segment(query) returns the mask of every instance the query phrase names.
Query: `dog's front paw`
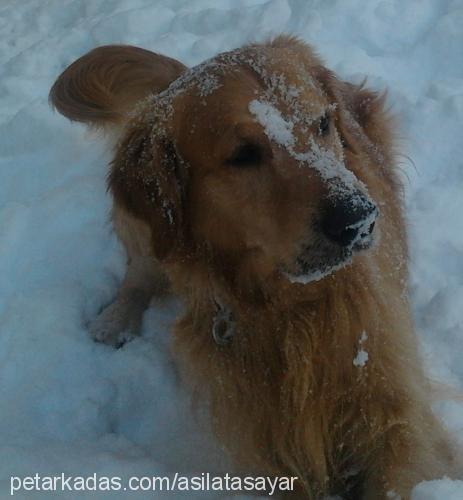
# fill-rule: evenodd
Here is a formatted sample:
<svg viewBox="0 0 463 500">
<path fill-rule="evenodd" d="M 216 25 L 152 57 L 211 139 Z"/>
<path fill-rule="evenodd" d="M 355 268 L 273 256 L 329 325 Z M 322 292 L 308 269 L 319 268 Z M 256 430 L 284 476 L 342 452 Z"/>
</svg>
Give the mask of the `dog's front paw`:
<svg viewBox="0 0 463 500">
<path fill-rule="evenodd" d="M 89 330 L 90 334 L 94 340 L 114 347 L 119 348 L 139 335 L 143 311 L 130 302 L 123 302 L 117 300 L 104 309 L 95 320 L 90 323 Z"/>
</svg>

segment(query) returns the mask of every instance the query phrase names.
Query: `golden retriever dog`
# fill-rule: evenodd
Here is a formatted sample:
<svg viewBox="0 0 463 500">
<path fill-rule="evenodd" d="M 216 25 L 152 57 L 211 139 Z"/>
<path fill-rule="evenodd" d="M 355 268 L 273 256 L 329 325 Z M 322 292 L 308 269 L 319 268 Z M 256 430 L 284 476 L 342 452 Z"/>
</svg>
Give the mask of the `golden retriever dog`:
<svg viewBox="0 0 463 500">
<path fill-rule="evenodd" d="M 393 121 L 384 108 L 384 97 L 362 86 L 345 83 L 326 67 L 309 46 L 293 37 L 281 36 L 266 43 L 249 45 L 221 54 L 191 69 L 172 59 L 133 46 L 100 46 L 68 66 L 51 89 L 51 102 L 65 117 L 119 134 L 107 184 L 114 200 L 113 222 L 129 256 L 126 277 L 115 299 L 89 327 L 95 340 L 118 346 L 137 333 L 142 315 L 152 296 L 172 290 L 184 300 L 184 313 L 174 326 L 174 351 L 180 367 L 195 394 L 209 404 L 212 426 L 240 473 L 298 477 L 294 498 L 320 499 L 327 495 L 341 495 L 345 499 L 408 499 L 415 483 L 458 473 L 455 454 L 443 428 L 431 411 L 428 385 L 420 359 L 407 296 L 407 248 L 400 178 L 397 172 Z"/>
</svg>

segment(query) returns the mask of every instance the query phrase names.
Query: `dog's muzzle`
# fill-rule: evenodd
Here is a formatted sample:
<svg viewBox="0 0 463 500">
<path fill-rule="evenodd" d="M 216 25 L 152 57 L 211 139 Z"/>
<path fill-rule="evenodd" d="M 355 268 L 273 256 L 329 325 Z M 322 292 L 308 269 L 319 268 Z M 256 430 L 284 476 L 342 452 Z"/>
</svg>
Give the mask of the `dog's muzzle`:
<svg viewBox="0 0 463 500">
<path fill-rule="evenodd" d="M 332 194 L 325 199 L 321 207 L 319 219 L 313 223 L 311 238 L 301 244 L 300 250 L 293 263 L 288 266 L 282 266 L 281 270 L 291 282 L 306 284 L 314 281 L 318 281 L 350 264 L 355 254 L 371 248 L 375 240 L 375 226 L 379 211 L 370 197 L 359 190 L 350 191 L 341 193 Z"/>
<path fill-rule="evenodd" d="M 376 220 L 379 214 L 378 209 L 371 199 L 359 191 L 356 191 L 353 195 L 344 197 L 328 199 L 322 211 L 321 229 L 325 237 L 332 242 L 344 248 L 362 248 L 369 245 L 371 242 Z"/>
</svg>

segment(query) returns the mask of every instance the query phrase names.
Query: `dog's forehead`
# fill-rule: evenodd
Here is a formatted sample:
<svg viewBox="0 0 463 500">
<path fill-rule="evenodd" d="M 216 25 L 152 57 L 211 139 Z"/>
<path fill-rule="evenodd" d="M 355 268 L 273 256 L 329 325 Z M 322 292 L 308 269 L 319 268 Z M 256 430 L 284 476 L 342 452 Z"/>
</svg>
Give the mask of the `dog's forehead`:
<svg viewBox="0 0 463 500">
<path fill-rule="evenodd" d="M 150 97 L 153 119 L 164 121 L 174 118 L 177 109 L 181 110 L 182 115 L 188 114 L 189 108 L 196 108 L 190 119 L 199 121 L 202 114 L 208 113 L 211 107 L 220 107 L 223 113 L 243 110 L 243 104 L 247 109 L 251 100 L 258 99 L 268 101 L 279 107 L 282 112 L 316 117 L 320 115 L 326 97 L 323 90 L 307 66 L 292 53 L 288 54 L 281 50 L 277 51 L 268 46 L 250 46 L 223 53 L 188 70 L 161 93 Z M 220 116 L 208 115 L 214 120 L 219 120 Z"/>
</svg>

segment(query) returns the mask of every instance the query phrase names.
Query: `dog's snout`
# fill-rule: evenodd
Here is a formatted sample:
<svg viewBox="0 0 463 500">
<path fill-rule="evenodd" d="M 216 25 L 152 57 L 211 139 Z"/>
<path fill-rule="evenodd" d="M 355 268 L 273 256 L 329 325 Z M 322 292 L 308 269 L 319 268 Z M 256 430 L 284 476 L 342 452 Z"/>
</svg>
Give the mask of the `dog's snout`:
<svg viewBox="0 0 463 500">
<path fill-rule="evenodd" d="M 326 237 L 332 241 L 342 246 L 347 247 L 370 236 L 374 229 L 376 218 L 378 214 L 378 210 L 374 203 L 364 195 L 356 192 L 354 196 L 330 200 L 326 205 L 323 213 L 322 222 L 322 230 Z"/>
</svg>

